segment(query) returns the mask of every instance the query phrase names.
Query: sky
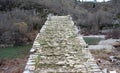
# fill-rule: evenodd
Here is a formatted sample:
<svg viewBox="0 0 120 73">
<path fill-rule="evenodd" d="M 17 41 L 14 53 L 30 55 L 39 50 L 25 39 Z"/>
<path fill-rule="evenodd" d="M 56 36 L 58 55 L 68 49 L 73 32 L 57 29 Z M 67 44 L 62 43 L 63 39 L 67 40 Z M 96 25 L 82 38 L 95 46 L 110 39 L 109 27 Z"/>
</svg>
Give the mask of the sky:
<svg viewBox="0 0 120 73">
<path fill-rule="evenodd" d="M 98 0 L 96 1 L 99 2 L 103 2 L 104 0 Z M 82 0 L 84 1 L 93 1 L 95 0 Z M 109 1 L 111 0 L 106 0 L 104 1 Z M 79 0 L 81 1 L 83 1 L 81 0 Z"/>
</svg>

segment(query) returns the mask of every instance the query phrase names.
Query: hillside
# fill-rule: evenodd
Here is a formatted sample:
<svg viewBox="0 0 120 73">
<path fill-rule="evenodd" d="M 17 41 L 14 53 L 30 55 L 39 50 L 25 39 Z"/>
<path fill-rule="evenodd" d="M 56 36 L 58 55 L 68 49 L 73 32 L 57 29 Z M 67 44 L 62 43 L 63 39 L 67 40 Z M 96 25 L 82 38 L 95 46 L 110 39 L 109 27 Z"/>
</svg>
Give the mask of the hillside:
<svg viewBox="0 0 120 73">
<path fill-rule="evenodd" d="M 18 45 L 22 45 L 24 43 L 31 42 L 33 41 L 35 36 L 34 36 L 37 31 L 41 28 L 45 21 L 48 14 L 51 13 L 57 15 L 66 15 L 70 14 L 73 18 L 75 22 L 78 27 L 81 26 L 85 27 L 83 30 L 83 32 L 87 33 L 91 33 L 96 34 L 102 29 L 107 26 L 109 26 L 111 27 L 112 22 L 115 20 L 120 20 L 120 12 L 119 8 L 120 8 L 119 0 L 115 0 L 118 2 L 113 1 L 105 3 L 97 3 L 93 9 L 93 3 L 80 3 L 73 0 L 49 0 L 51 1 L 45 0 L 16 0 L 1 0 L 0 3 L 0 44 L 14 45 L 14 44 Z M 88 29 L 91 31 L 86 31 Z M 104 21 L 105 20 L 107 21 Z"/>
</svg>

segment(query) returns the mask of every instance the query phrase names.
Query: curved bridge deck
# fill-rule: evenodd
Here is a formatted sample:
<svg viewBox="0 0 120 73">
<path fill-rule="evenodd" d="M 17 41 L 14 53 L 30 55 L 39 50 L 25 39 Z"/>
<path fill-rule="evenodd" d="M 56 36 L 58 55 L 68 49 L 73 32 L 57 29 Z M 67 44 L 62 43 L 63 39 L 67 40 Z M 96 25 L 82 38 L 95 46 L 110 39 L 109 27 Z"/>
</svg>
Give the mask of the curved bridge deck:
<svg viewBox="0 0 120 73">
<path fill-rule="evenodd" d="M 31 50 L 32 53 L 29 58 L 26 66 L 25 69 L 24 73 L 102 73 L 95 61 L 88 49 L 87 51 L 85 48 L 86 45 L 83 39 L 80 35 L 77 35 L 76 29 L 72 20 L 70 16 L 51 16 L 53 17 L 49 17 L 45 24 L 38 34 L 34 42 L 33 47 Z"/>
</svg>

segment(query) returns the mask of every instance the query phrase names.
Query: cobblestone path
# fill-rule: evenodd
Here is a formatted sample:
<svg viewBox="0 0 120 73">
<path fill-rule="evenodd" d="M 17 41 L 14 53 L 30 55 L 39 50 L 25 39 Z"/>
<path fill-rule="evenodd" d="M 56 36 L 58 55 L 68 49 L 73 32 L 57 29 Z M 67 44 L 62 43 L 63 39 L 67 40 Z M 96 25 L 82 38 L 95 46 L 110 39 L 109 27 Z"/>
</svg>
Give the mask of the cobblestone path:
<svg viewBox="0 0 120 73">
<path fill-rule="evenodd" d="M 51 16 L 45 23 L 45 24 L 40 31 L 40 32 L 37 36 L 34 42 L 33 46 L 34 47 L 30 50 L 35 52 L 31 54 L 28 60 L 28 62 L 25 69 L 24 73 L 102 73 L 95 61 L 90 52 L 88 51 L 90 50 L 85 49 L 86 44 L 85 43 L 81 36 L 77 34 L 74 24 L 71 17 L 69 16 Z"/>
</svg>

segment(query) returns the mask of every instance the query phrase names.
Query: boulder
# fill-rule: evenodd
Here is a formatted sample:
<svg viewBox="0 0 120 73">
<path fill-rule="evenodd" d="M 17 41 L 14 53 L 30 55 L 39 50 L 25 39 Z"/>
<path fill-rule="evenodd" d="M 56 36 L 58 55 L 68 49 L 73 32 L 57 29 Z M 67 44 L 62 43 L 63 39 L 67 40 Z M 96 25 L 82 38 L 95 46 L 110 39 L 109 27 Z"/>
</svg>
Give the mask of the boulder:
<svg viewBox="0 0 120 73">
<path fill-rule="evenodd" d="M 106 68 L 102 70 L 104 72 L 102 73 L 107 73 L 108 69 Z"/>
<path fill-rule="evenodd" d="M 115 56 L 109 56 L 109 58 L 111 62 L 115 62 L 117 59 L 116 60 Z"/>
</svg>

